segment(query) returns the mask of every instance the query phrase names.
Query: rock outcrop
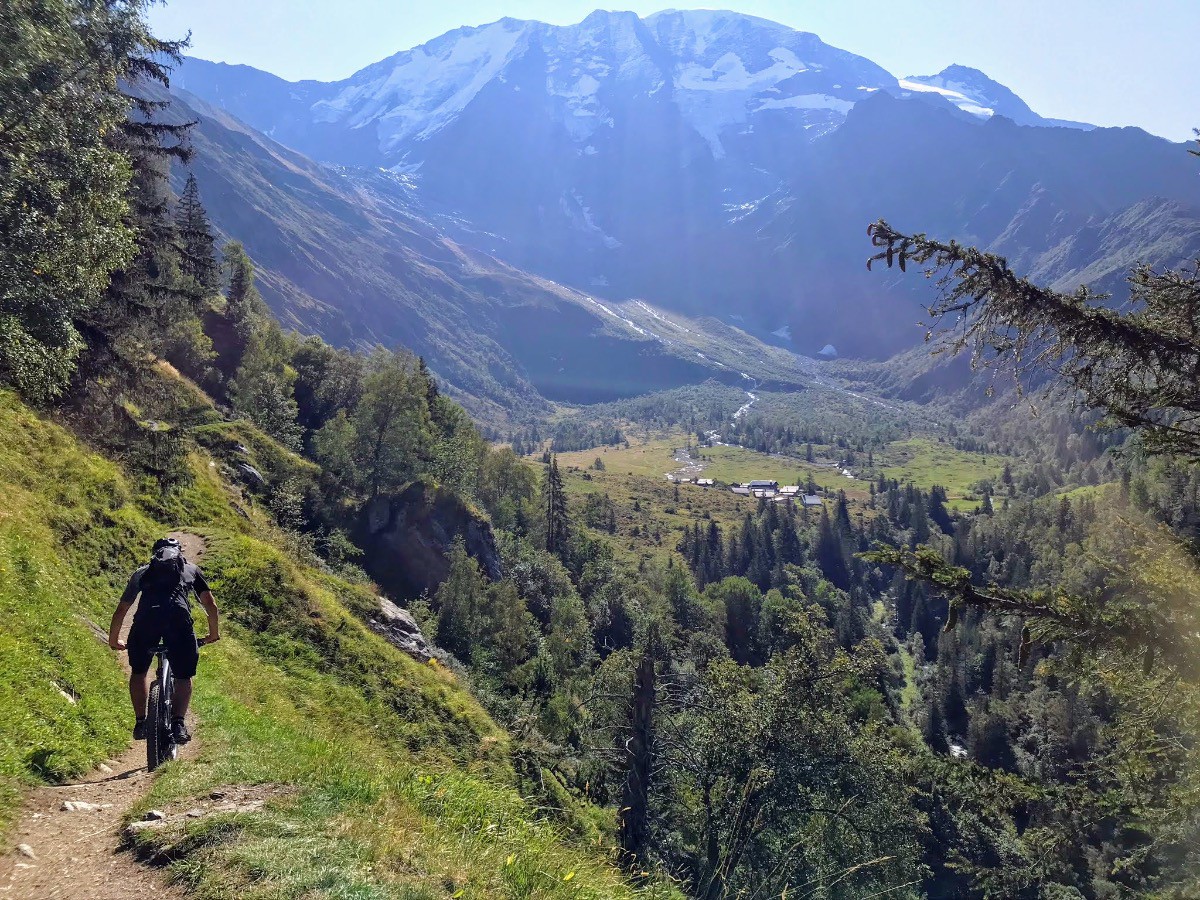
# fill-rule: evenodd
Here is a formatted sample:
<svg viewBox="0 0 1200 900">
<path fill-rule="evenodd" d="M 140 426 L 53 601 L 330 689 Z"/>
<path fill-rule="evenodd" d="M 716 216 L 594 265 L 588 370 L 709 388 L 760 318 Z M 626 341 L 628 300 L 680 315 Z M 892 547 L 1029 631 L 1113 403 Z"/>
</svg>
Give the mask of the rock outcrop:
<svg viewBox="0 0 1200 900">
<path fill-rule="evenodd" d="M 420 662 L 428 662 L 435 657 L 436 651 L 428 642 L 416 621 L 410 613 L 384 597 L 379 597 L 380 607 L 377 615 L 368 619 L 368 626 L 402 651 Z"/>
<path fill-rule="evenodd" d="M 356 542 L 364 551 L 363 565 L 367 572 L 388 594 L 399 598 L 416 597 L 424 593 L 433 593 L 447 576 L 449 569 L 448 553 L 456 540 L 460 540 L 488 578 L 494 581 L 503 577 L 501 562 L 490 523 L 475 512 L 454 493 L 422 482 L 415 482 L 397 495 L 376 497 L 363 508 L 356 525 Z"/>
</svg>

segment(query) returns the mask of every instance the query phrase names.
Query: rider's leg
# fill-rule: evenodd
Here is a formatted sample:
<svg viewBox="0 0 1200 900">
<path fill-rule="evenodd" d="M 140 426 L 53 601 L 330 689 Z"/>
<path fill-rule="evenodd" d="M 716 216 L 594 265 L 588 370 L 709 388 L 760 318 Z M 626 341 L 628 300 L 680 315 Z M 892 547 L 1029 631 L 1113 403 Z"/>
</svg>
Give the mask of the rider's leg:
<svg viewBox="0 0 1200 900">
<path fill-rule="evenodd" d="M 172 717 L 177 720 L 184 718 L 188 708 L 192 694 L 192 679 L 175 677 L 174 682 L 174 690 L 172 698 Z"/>
<path fill-rule="evenodd" d="M 153 658 L 153 648 L 158 642 L 158 636 L 154 631 L 151 620 L 144 619 L 139 621 L 136 617 L 127 638 L 128 659 L 131 671 L 129 682 L 129 692 L 136 719 L 141 724 L 147 717 L 148 682 L 149 672 Z"/>
<path fill-rule="evenodd" d="M 135 673 L 131 674 L 129 680 L 129 691 L 136 718 L 141 721 L 147 714 L 148 682 L 148 671 L 139 674 Z"/>
</svg>

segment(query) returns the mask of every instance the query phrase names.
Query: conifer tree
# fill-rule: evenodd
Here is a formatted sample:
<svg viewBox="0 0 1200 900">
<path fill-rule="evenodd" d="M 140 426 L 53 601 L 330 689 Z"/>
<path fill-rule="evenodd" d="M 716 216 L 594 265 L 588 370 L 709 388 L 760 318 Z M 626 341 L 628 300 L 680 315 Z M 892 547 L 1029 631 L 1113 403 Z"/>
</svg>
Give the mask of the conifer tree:
<svg viewBox="0 0 1200 900">
<path fill-rule="evenodd" d="M 232 379 L 242 361 L 251 338 L 265 320 L 269 320 L 269 312 L 254 284 L 254 265 L 239 242 L 231 241 L 222 250 L 228 284 L 224 309 L 204 313 L 204 330 L 211 338 L 215 354 L 214 365 L 225 381 Z"/>
<path fill-rule="evenodd" d="M 159 41 L 149 32 L 144 16 L 148 0 L 97 3 L 78 0 L 27 0 L 0 6 L 0 377 L 33 399 L 49 399 L 63 394 L 84 344 L 102 343 L 106 319 L 96 314 L 114 271 L 126 269 L 142 245 L 140 200 L 129 192 L 131 178 L 151 155 L 164 150 L 185 127 L 157 123 L 157 108 L 122 91 L 150 80 L 165 83 L 168 62 L 177 58 L 183 44 Z"/>
<path fill-rule="evenodd" d="M 655 757 L 655 715 L 657 696 L 657 671 L 654 649 L 658 635 L 653 629 L 646 641 L 634 678 L 634 686 L 629 706 L 629 739 L 626 743 L 627 770 L 622 792 L 619 832 L 620 845 L 628 864 L 639 866 L 646 865 L 650 838 L 650 794 Z"/>
<path fill-rule="evenodd" d="M 545 538 L 545 548 L 548 552 L 561 557 L 566 552 L 569 536 L 569 522 L 565 491 L 556 456 L 551 456 L 544 476 L 542 501 L 544 514 Z"/>
<path fill-rule="evenodd" d="M 209 294 L 217 290 L 220 284 L 220 273 L 216 258 L 214 239 L 206 211 L 201 201 L 198 183 L 194 175 L 189 173 L 184 190 L 176 204 L 175 225 L 180 247 L 182 275 L 194 281 L 203 294 Z"/>
<path fill-rule="evenodd" d="M 841 531 L 835 527 L 827 509 L 822 507 L 821 515 L 814 550 L 817 563 L 825 577 L 838 588 L 845 589 L 849 588 L 850 574 L 846 562 L 846 558 Z"/>
<path fill-rule="evenodd" d="M 947 740 L 945 719 L 940 703 L 934 702 L 929 705 L 922 732 L 926 745 L 936 753 L 945 754 L 949 752 L 949 745 Z"/>
</svg>

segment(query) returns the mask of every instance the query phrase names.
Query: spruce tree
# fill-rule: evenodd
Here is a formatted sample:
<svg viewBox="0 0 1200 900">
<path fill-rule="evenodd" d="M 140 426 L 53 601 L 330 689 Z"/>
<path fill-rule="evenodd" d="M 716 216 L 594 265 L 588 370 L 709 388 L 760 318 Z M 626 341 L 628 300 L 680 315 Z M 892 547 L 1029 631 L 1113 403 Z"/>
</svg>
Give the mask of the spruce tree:
<svg viewBox="0 0 1200 900">
<path fill-rule="evenodd" d="M 205 313 L 203 319 L 204 329 L 211 339 L 215 353 L 214 366 L 226 382 L 232 379 L 241 364 L 252 336 L 269 317 L 269 312 L 254 285 L 254 271 L 253 264 L 240 243 L 230 241 L 222 250 L 228 282 L 225 308 Z"/>
<path fill-rule="evenodd" d="M 102 304 L 81 316 L 81 327 L 91 351 L 83 380 L 106 368 L 120 369 L 134 376 L 145 368 L 149 360 L 170 348 L 173 327 L 197 314 L 202 294 L 196 284 L 183 276 L 178 236 L 172 211 L 173 197 L 169 182 L 170 167 L 176 162 L 187 162 L 192 154 L 187 140 L 193 123 L 163 121 L 169 101 L 147 99 L 143 92 L 125 95 L 132 111 L 111 136 L 112 143 L 128 158 L 133 173 L 128 193 L 129 211 L 128 221 L 135 234 L 135 250 L 132 260 L 113 274 Z M 169 63 L 179 63 L 182 44 L 159 41 L 147 36 L 147 57 L 134 65 L 139 81 L 168 86 Z M 121 4 L 102 4 L 114 9 Z"/>
<path fill-rule="evenodd" d="M 949 746 L 946 733 L 946 725 L 940 702 L 934 701 L 929 706 L 923 725 L 922 735 L 927 746 L 935 752 L 943 755 L 949 753 Z"/>
<path fill-rule="evenodd" d="M 220 287 L 220 272 L 215 253 L 215 242 L 206 211 L 201 201 L 198 184 L 194 174 L 189 173 L 184 190 L 176 204 L 175 224 L 180 250 L 182 275 L 192 279 L 204 294 L 210 294 Z"/>
<path fill-rule="evenodd" d="M 550 456 L 543 483 L 543 502 L 545 533 L 545 548 L 548 552 L 561 557 L 566 552 L 569 534 L 569 525 L 566 498 L 561 475 L 559 470 L 556 456 Z"/>
<path fill-rule="evenodd" d="M 814 548 L 814 553 L 817 563 L 826 579 L 839 588 L 846 589 L 850 586 L 850 574 L 847 564 L 841 529 L 835 528 L 827 509 L 823 506 Z"/>
<path fill-rule="evenodd" d="M 0 4 L 0 376 L 33 400 L 51 399 L 64 393 L 84 345 L 104 342 L 102 302 L 112 274 L 126 269 L 141 246 L 142 216 L 129 184 L 149 154 L 175 144 L 174 137 L 187 126 L 166 126 L 157 121 L 157 108 L 122 91 L 148 81 L 166 82 L 166 65 L 178 56 L 182 44 L 157 41 L 145 22 L 146 0 L 119 3 L 72 0 L 31 0 Z M 145 139 L 136 147 L 132 141 L 139 133 Z"/>
</svg>

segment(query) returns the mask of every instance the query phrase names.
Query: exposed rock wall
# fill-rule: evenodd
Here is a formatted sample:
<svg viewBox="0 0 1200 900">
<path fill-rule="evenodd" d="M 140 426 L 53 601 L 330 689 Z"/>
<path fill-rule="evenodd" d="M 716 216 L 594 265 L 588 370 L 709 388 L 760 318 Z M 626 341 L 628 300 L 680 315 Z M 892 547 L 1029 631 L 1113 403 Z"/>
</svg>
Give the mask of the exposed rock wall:
<svg viewBox="0 0 1200 900">
<path fill-rule="evenodd" d="M 356 527 L 356 542 L 365 552 L 363 564 L 367 572 L 389 595 L 401 598 L 414 598 L 424 593 L 432 594 L 448 575 L 449 567 L 447 555 L 455 540 L 459 539 L 489 579 L 495 581 L 504 576 L 491 524 L 474 512 L 454 493 L 416 481 L 398 495 L 376 497 L 362 509 Z"/>
</svg>

